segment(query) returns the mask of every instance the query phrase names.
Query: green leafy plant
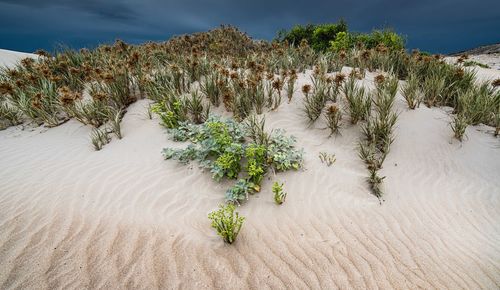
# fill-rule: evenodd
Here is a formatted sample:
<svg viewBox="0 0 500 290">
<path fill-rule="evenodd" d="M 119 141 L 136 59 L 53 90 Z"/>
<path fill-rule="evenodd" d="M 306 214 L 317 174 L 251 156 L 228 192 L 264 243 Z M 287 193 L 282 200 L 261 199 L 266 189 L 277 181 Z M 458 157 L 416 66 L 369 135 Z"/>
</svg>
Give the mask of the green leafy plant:
<svg viewBox="0 0 500 290">
<path fill-rule="evenodd" d="M 295 137 L 291 136 L 285 136 L 283 130 L 274 130 L 267 149 L 268 163 L 273 164 L 271 165 L 279 171 L 284 171 L 292 169 L 297 170 L 302 166 L 303 160 L 303 151 L 295 149 L 295 145 L 296 141 Z"/>
<path fill-rule="evenodd" d="M 226 200 L 229 202 L 238 204 L 248 199 L 249 195 L 260 189 L 260 187 L 259 187 L 253 183 L 244 179 L 240 179 L 235 183 L 233 187 L 229 188 L 226 192 Z"/>
<path fill-rule="evenodd" d="M 209 213 L 208 217 L 211 221 L 211 225 L 216 231 L 219 236 L 221 236 L 224 242 L 231 244 L 234 242 L 238 235 L 244 222 L 245 218 L 239 215 L 239 213 L 235 211 L 235 206 L 231 204 L 225 205 L 220 205 L 218 210 Z"/>
<path fill-rule="evenodd" d="M 283 183 L 274 182 L 273 186 L 272 187 L 272 191 L 274 195 L 274 200 L 276 203 L 276 204 L 280 205 L 285 201 L 287 194 L 283 189 Z"/>
<path fill-rule="evenodd" d="M 151 109 L 152 111 L 160 116 L 162 123 L 162 125 L 168 128 L 175 128 L 179 126 L 179 124 L 187 119 L 187 110 L 185 105 L 180 99 L 171 97 L 170 99 L 154 104 Z"/>
<path fill-rule="evenodd" d="M 219 156 L 215 161 L 212 167 L 211 171 L 213 174 L 213 178 L 218 181 L 225 177 L 225 176 L 232 179 L 236 179 L 241 169 L 240 161 L 241 161 L 243 150 L 242 145 L 237 143 L 232 143 L 224 149 L 224 153 Z"/>
<path fill-rule="evenodd" d="M 257 185 L 260 185 L 267 168 L 266 169 L 266 165 L 267 151 L 265 145 L 259 145 L 252 143 L 246 147 L 245 155 L 247 160 L 247 164 L 246 168 L 248 173 L 249 179 L 251 182 Z"/>
</svg>

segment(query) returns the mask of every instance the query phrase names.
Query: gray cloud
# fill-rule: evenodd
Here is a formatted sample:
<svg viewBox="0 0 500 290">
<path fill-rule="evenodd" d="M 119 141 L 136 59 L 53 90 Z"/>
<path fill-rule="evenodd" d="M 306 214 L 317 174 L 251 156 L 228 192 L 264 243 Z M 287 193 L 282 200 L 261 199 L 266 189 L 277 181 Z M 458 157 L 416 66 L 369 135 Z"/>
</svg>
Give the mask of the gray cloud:
<svg viewBox="0 0 500 290">
<path fill-rule="evenodd" d="M 233 24 L 257 38 L 271 39 L 278 29 L 290 27 L 295 24 L 334 22 L 342 17 L 347 20 L 351 29 L 358 31 L 368 31 L 385 26 L 392 26 L 397 31 L 408 36 L 408 46 L 436 52 L 450 52 L 487 43 L 500 42 L 500 1 L 486 0 L 477 2 L 465 0 L 431 0 L 413 1 L 379 0 L 353 2 L 346 0 L 327 1 L 309 0 L 286 1 L 282 0 L 271 1 L 257 0 L 252 1 L 216 0 L 197 1 L 193 0 L 176 1 L 142 0 L 0 0 L 0 47 L 14 49 L 32 51 L 39 47 L 50 49 L 58 42 L 64 42 L 74 47 L 93 46 L 100 42 L 110 42 L 117 38 L 122 38 L 128 41 L 139 42 L 146 40 L 165 40 L 173 35 L 207 30 L 222 24 Z"/>
</svg>

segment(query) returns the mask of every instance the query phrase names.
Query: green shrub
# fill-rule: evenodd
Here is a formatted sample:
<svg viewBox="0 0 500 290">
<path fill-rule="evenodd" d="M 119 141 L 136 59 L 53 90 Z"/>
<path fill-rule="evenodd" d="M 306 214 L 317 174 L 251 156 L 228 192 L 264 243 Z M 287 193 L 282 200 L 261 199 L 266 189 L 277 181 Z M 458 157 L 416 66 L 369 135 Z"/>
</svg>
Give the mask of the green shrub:
<svg viewBox="0 0 500 290">
<path fill-rule="evenodd" d="M 288 31 L 286 30 L 282 30 L 278 31 L 278 36 L 277 34 L 276 40 L 280 42 L 286 42 L 292 45 L 298 46 L 304 39 L 310 44 L 312 44 L 312 39 L 314 31 L 317 25 L 309 24 L 307 25 L 296 25 Z"/>
<path fill-rule="evenodd" d="M 317 25 L 311 24 L 303 26 L 298 24 L 288 31 L 284 30 L 280 30 L 275 40 L 282 42 L 286 42 L 292 45 L 297 46 L 305 40 L 315 51 L 326 51 L 330 46 L 330 41 L 335 40 L 335 39 L 339 32 L 347 32 L 347 23 L 341 19 L 338 23 L 318 24 Z"/>
<path fill-rule="evenodd" d="M 335 40 L 330 40 L 330 47 L 333 51 L 337 52 L 341 51 L 345 51 L 352 47 L 352 42 L 351 35 L 347 32 L 340 32 L 336 35 Z"/>
<path fill-rule="evenodd" d="M 212 212 L 207 216 L 211 221 L 211 225 L 217 232 L 217 234 L 223 238 L 224 242 L 231 244 L 234 242 L 240 231 L 245 218 L 239 215 L 239 213 L 235 211 L 235 206 L 231 204 L 226 205 L 220 205 L 218 210 Z"/>
<path fill-rule="evenodd" d="M 335 41 L 337 36 L 341 33 L 347 33 L 347 25 L 345 21 L 341 20 L 336 24 L 323 24 L 316 26 L 313 32 L 311 46 L 314 50 L 319 51 L 326 51 L 330 46 L 330 41 Z"/>
</svg>

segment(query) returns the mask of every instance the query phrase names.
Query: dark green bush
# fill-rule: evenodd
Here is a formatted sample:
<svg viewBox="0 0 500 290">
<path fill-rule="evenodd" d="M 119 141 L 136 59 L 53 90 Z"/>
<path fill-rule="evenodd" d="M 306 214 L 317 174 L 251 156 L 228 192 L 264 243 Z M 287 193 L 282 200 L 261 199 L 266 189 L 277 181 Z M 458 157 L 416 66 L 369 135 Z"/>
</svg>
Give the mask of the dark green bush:
<svg viewBox="0 0 500 290">
<path fill-rule="evenodd" d="M 347 23 L 343 20 L 341 20 L 337 23 L 319 24 L 297 25 L 288 31 L 284 30 L 279 31 L 276 40 L 280 42 L 286 42 L 294 46 L 298 46 L 304 39 L 315 51 L 326 51 L 330 46 L 330 41 L 334 40 L 336 36 L 339 32 L 347 32 Z"/>
</svg>

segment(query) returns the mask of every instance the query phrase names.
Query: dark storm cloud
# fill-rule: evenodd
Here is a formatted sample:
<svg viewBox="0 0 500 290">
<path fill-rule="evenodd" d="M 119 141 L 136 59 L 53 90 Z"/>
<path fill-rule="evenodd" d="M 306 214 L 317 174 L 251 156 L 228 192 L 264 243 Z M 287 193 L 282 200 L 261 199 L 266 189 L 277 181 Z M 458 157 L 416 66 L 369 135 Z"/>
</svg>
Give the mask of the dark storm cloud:
<svg viewBox="0 0 500 290">
<path fill-rule="evenodd" d="M 395 0 L 349 1 L 345 0 L 327 1 L 308 0 L 290 1 L 281 0 L 277 1 L 263 0 L 246 1 L 224 0 L 215 1 L 112 0 L 0 0 L 0 48 L 32 51 L 40 47 L 51 50 L 56 43 L 65 43 L 76 48 L 95 45 L 101 42 L 111 42 L 118 37 L 136 43 L 152 40 L 163 40 L 178 34 L 207 30 L 222 24 L 234 24 L 255 38 L 272 39 L 278 29 L 290 27 L 295 24 L 334 22 L 343 17 L 347 21 L 351 30 L 368 32 L 373 29 L 389 26 L 408 36 L 408 46 L 436 52 L 449 52 L 500 41 L 500 1 L 487 0 L 483 1 L 448 0 L 399 1 Z"/>
<path fill-rule="evenodd" d="M 129 19 L 134 17 L 134 11 L 127 4 L 120 1 L 112 0 L 114 1 L 85 0 L 20 0 L 2 0 L 0 2 L 22 6 L 32 9 L 36 9 L 50 7 L 67 7 L 71 9 L 78 10 L 103 17 L 113 19 L 124 20 Z"/>
</svg>

